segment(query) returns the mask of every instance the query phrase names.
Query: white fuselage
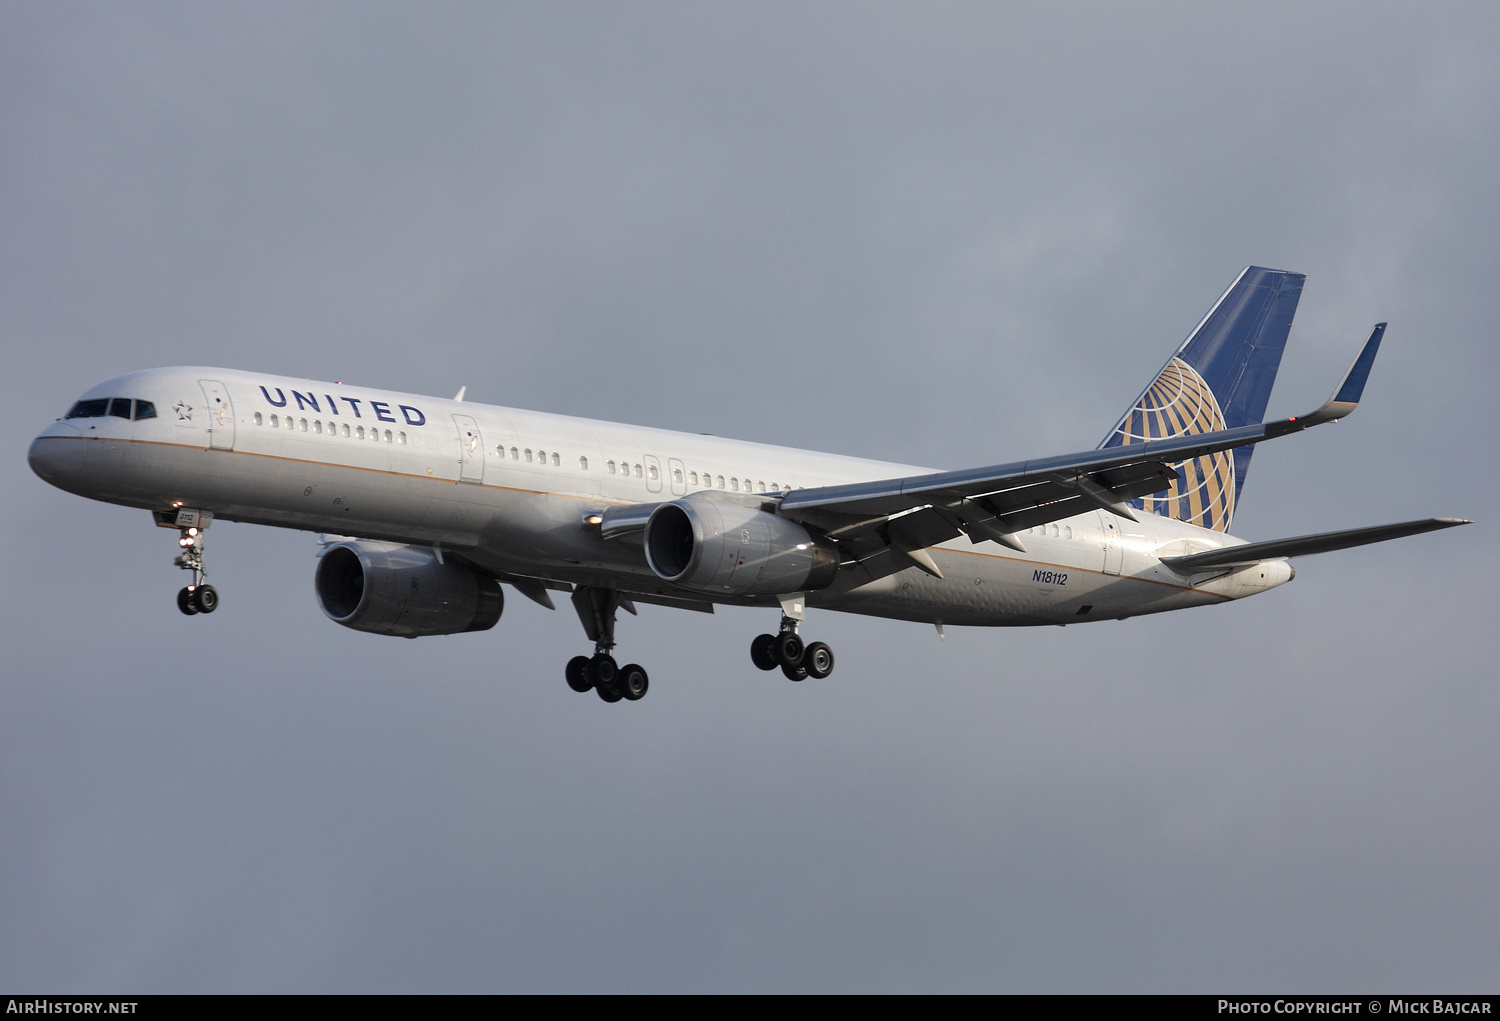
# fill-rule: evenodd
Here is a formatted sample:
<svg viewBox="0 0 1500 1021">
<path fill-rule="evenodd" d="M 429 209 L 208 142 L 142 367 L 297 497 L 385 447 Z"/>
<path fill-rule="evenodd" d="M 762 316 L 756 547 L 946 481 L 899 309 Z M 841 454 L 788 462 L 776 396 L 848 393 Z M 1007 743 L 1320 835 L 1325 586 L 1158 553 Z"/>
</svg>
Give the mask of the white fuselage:
<svg viewBox="0 0 1500 1021">
<path fill-rule="evenodd" d="M 59 420 L 36 437 L 29 457 L 36 473 L 61 488 L 96 499 L 158 511 L 181 507 L 206 508 L 219 518 L 412 544 L 440 546 L 499 574 L 697 601 L 776 605 L 773 597 L 728 597 L 676 588 L 653 574 L 639 545 L 605 539 L 584 520 L 612 506 L 657 503 L 707 490 L 751 496 L 805 488 L 916 475 L 929 469 L 712 437 L 216 368 L 173 368 L 130 373 L 94 386 L 83 398 L 131 398 L 153 402 L 157 417 L 134 421 L 108 416 Z M 963 536 L 929 550 L 943 578 L 913 568 L 873 579 L 856 566 L 842 570 L 833 586 L 806 594 L 811 606 L 934 623 L 1002 626 L 1071 623 L 1149 613 L 1240 598 L 1286 582 L 1293 574 L 1284 560 L 1185 577 L 1161 564 L 1160 557 L 1188 554 L 1240 542 L 1232 537 L 1147 513 L 1136 523 L 1103 511 L 1092 511 L 1016 535 L 1027 552 Z"/>
</svg>

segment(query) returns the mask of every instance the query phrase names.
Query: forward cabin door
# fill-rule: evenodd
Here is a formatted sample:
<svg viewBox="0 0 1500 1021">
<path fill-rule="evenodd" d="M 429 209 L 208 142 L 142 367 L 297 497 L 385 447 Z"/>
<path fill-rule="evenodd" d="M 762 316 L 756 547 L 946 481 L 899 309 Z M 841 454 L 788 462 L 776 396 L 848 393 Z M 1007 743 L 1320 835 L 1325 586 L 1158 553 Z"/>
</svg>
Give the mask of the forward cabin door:
<svg viewBox="0 0 1500 1021">
<path fill-rule="evenodd" d="M 232 405 L 225 387 L 221 382 L 210 380 L 200 380 L 200 386 L 207 402 L 210 449 L 233 450 L 235 437 L 235 423 Z"/>
<path fill-rule="evenodd" d="M 1117 576 L 1121 573 L 1123 555 L 1120 533 L 1114 515 L 1105 511 L 1096 511 L 1102 528 L 1102 542 L 1104 557 L 1103 574 Z"/>
<path fill-rule="evenodd" d="M 478 425 L 471 416 L 454 414 L 453 418 L 457 427 L 459 446 L 460 479 L 464 482 L 473 483 L 483 483 L 484 453 L 482 437 Z"/>
</svg>

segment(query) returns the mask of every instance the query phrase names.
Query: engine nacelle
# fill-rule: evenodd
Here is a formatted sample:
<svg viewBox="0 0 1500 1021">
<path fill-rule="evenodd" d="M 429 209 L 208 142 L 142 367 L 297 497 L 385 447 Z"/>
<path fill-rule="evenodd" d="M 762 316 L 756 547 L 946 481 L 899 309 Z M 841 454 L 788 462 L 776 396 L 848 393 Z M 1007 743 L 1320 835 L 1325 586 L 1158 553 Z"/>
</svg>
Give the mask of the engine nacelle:
<svg viewBox="0 0 1500 1021">
<path fill-rule="evenodd" d="M 839 563 L 838 553 L 827 540 L 816 539 L 801 525 L 760 509 L 731 503 L 689 498 L 664 503 L 653 511 L 645 529 L 644 542 L 648 564 L 660 578 L 683 587 L 710 593 L 730 593 L 739 595 L 782 594 L 827 587 L 834 581 Z"/>
<path fill-rule="evenodd" d="M 502 614 L 503 596 L 497 581 L 454 562 L 440 563 L 433 550 L 385 542 L 359 540 L 336 543 L 325 548 L 315 572 L 315 589 L 320 606 L 329 618 L 347 627 L 371 633 L 410 638 L 485 630 L 494 626 Z"/>
</svg>

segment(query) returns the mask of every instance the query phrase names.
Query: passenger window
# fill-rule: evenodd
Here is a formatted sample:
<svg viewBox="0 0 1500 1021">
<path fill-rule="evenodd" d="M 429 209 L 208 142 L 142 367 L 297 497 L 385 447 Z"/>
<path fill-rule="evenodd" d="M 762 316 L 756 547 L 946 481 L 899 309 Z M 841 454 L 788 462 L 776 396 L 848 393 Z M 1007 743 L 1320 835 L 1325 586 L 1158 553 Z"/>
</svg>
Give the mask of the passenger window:
<svg viewBox="0 0 1500 1021">
<path fill-rule="evenodd" d="M 1064 538 L 1071 540 L 1073 537 L 1071 526 L 1064 526 Z"/>
<path fill-rule="evenodd" d="M 731 477 L 729 480 L 731 490 L 738 491 L 739 487 L 738 481 L 737 477 Z"/>
<path fill-rule="evenodd" d="M 279 419 L 276 414 L 272 414 L 269 419 L 269 423 L 272 428 L 279 428 Z"/>
<path fill-rule="evenodd" d="M 398 435 L 398 440 L 399 444 L 404 445 L 407 443 L 407 438 L 405 432 L 399 432 Z"/>
<path fill-rule="evenodd" d="M 356 427 L 355 434 L 356 438 L 363 440 L 365 437 L 364 427 L 362 425 Z"/>
<path fill-rule="evenodd" d="M 579 462 L 580 470 L 588 470 L 588 462 L 587 457 L 581 455 L 579 458 Z"/>
<path fill-rule="evenodd" d="M 725 489 L 725 479 L 721 474 L 716 477 L 717 481 L 717 488 L 721 489 Z"/>
<path fill-rule="evenodd" d="M 263 425 L 263 417 L 261 412 L 255 412 L 253 416 L 254 425 L 259 426 Z"/>
<path fill-rule="evenodd" d="M 131 419 L 131 399 L 115 398 L 111 401 L 109 412 L 111 416 L 129 420 Z"/>
<path fill-rule="evenodd" d="M 96 399 L 77 402 L 65 417 L 69 419 L 76 418 L 86 418 L 101 417 L 105 415 L 109 399 Z"/>
<path fill-rule="evenodd" d="M 607 473 L 612 475 L 616 473 L 616 465 L 615 461 L 611 459 L 606 462 L 606 469 Z"/>
<path fill-rule="evenodd" d="M 343 424 L 341 428 L 341 435 L 345 438 L 350 437 L 351 433 L 350 426 L 347 424 Z"/>
<path fill-rule="evenodd" d="M 518 448 L 512 446 L 510 449 L 510 456 L 512 460 L 519 460 Z"/>
<path fill-rule="evenodd" d="M 552 458 L 552 465 L 560 467 L 560 455 L 558 452 L 554 451 L 551 456 Z"/>
<path fill-rule="evenodd" d="M 684 480 L 682 470 L 674 467 L 673 472 L 673 478 L 674 484 L 682 484 Z"/>
<path fill-rule="evenodd" d="M 650 465 L 648 468 L 648 475 L 651 480 L 654 481 L 658 479 L 658 469 L 656 465 Z"/>
<path fill-rule="evenodd" d="M 322 434 L 323 429 L 321 421 L 314 420 L 313 425 L 313 430 L 315 434 Z"/>
<path fill-rule="evenodd" d="M 393 433 L 389 430 L 385 430 L 383 436 L 384 442 L 389 443 L 393 442 Z"/>
<path fill-rule="evenodd" d="M 698 473 L 695 471 L 690 471 L 689 476 L 690 485 L 697 486 L 698 484 Z"/>
<path fill-rule="evenodd" d="M 529 463 L 533 461 L 533 454 L 531 448 L 525 448 L 524 453 L 525 461 Z"/>
<path fill-rule="evenodd" d="M 156 411 L 153 403 L 148 401 L 136 400 L 134 420 L 154 419 L 156 416 Z"/>
<path fill-rule="evenodd" d="M 305 433 L 308 429 L 307 419 L 303 418 L 299 420 L 299 430 Z"/>
<path fill-rule="evenodd" d="M 1053 537 L 1058 537 L 1060 534 L 1060 530 L 1058 524 L 1053 524 L 1051 527 L 1051 533 Z"/>
<path fill-rule="evenodd" d="M 637 478 L 641 478 L 643 475 L 642 465 L 638 463 L 634 465 L 634 476 Z"/>
</svg>

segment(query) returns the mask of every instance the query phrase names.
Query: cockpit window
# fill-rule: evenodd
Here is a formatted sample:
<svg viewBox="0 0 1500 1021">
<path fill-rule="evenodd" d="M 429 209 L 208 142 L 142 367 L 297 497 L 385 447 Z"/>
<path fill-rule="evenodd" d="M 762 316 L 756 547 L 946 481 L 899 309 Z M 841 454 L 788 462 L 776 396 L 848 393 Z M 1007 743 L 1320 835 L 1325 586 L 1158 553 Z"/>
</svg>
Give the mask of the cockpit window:
<svg viewBox="0 0 1500 1021">
<path fill-rule="evenodd" d="M 152 402 L 141 400 L 135 401 L 135 412 L 134 416 L 135 420 L 150 419 L 156 417 L 156 411 Z"/>
<path fill-rule="evenodd" d="M 115 417 L 119 417 L 128 420 L 131 418 L 131 399 L 121 398 L 114 398 L 111 402 L 109 414 Z"/>
<path fill-rule="evenodd" d="M 109 399 L 96 399 L 92 400 L 83 400 L 76 403 L 66 416 L 67 419 L 103 417 L 106 413 Z"/>
</svg>

